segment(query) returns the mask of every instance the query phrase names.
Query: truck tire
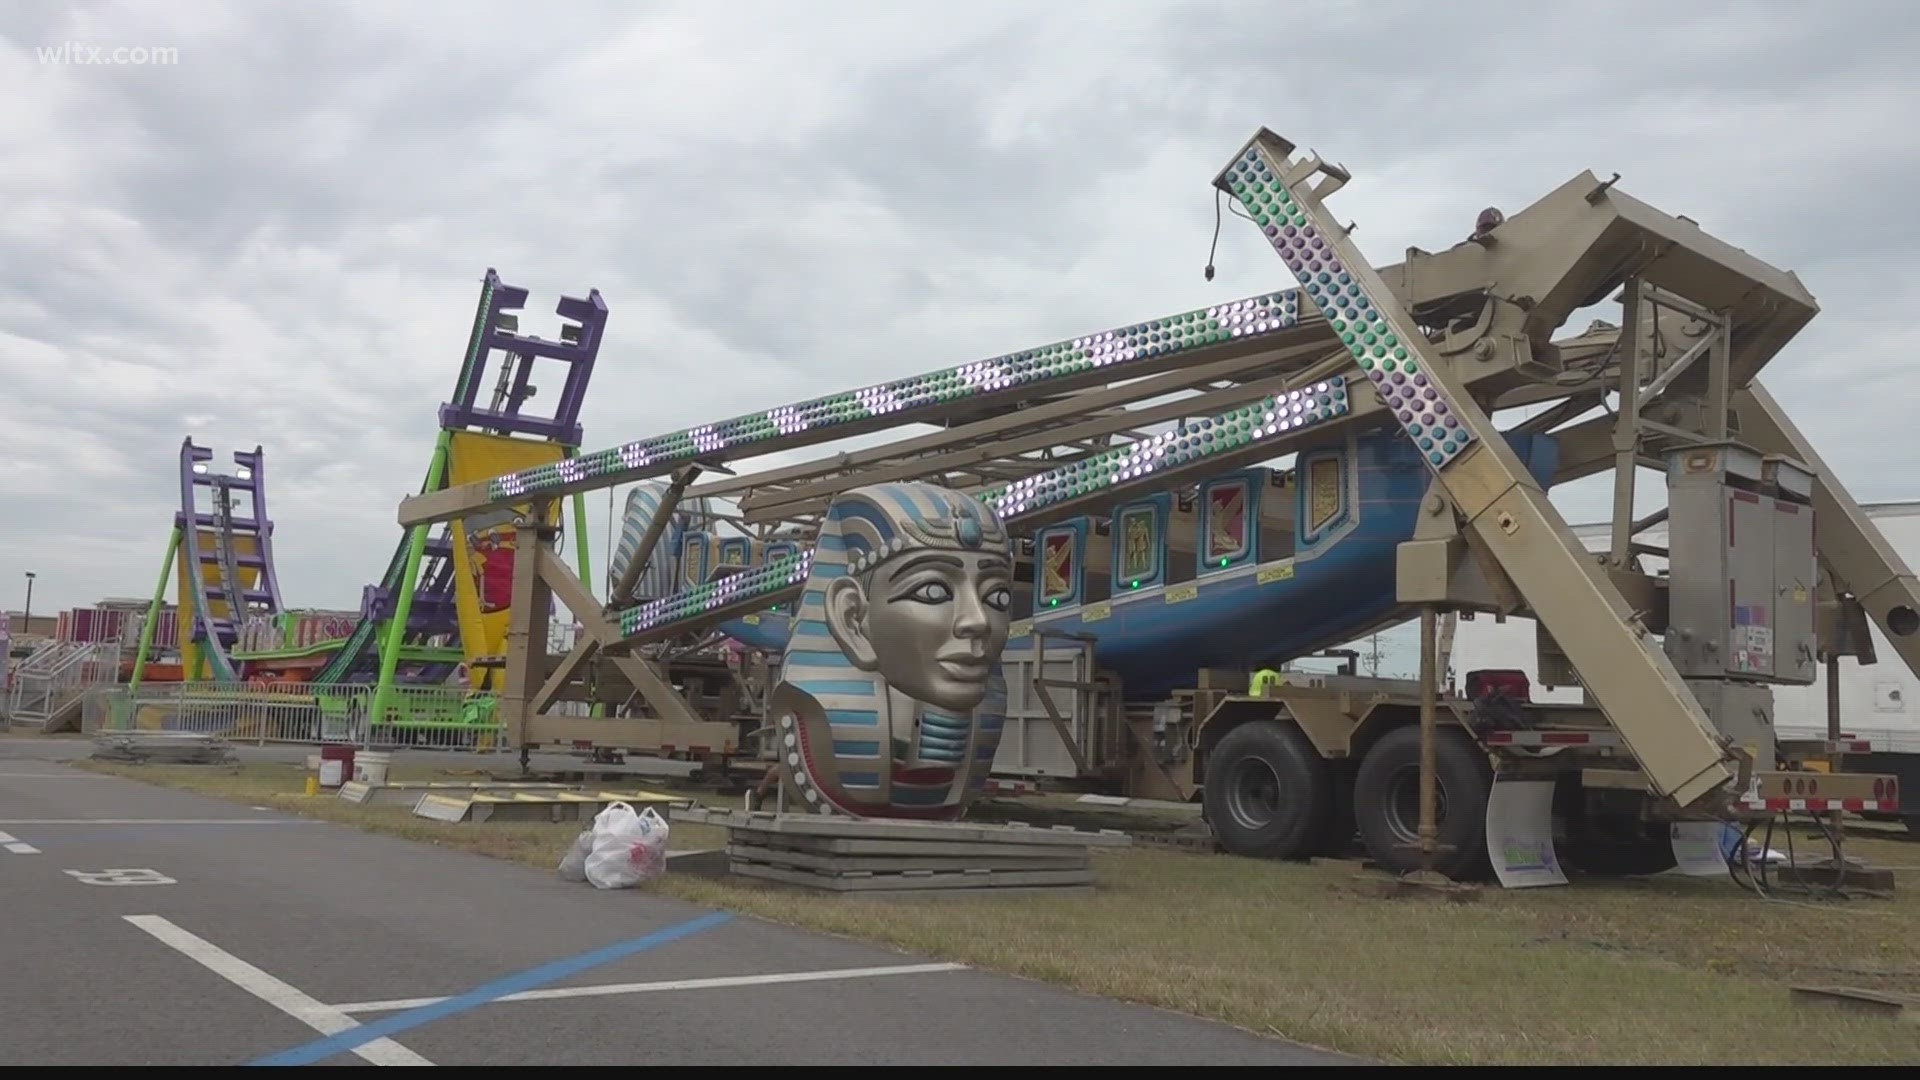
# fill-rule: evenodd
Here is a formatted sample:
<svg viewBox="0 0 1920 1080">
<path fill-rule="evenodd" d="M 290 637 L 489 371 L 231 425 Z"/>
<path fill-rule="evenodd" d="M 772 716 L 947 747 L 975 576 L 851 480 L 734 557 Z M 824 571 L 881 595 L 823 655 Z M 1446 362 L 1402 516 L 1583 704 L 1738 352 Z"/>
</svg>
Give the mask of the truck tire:
<svg viewBox="0 0 1920 1080">
<path fill-rule="evenodd" d="M 1366 753 L 1355 776 L 1354 797 L 1356 823 L 1371 858 L 1393 874 L 1420 869 L 1419 820 L 1420 731 L 1416 725 L 1404 725 L 1383 735 Z M 1493 770 L 1484 752 L 1458 727 L 1442 726 L 1435 731 L 1437 844 L 1434 869 L 1456 881 L 1484 876 L 1490 866 L 1486 852 L 1485 817 L 1493 779 Z"/>
<path fill-rule="evenodd" d="M 1220 845 L 1230 853 L 1245 857 L 1287 859 L 1309 855 L 1322 843 L 1332 808 L 1330 777 L 1325 764 L 1294 726 L 1273 719 L 1245 723 L 1227 733 L 1209 755 L 1204 769 L 1203 802 L 1206 817 Z"/>
</svg>

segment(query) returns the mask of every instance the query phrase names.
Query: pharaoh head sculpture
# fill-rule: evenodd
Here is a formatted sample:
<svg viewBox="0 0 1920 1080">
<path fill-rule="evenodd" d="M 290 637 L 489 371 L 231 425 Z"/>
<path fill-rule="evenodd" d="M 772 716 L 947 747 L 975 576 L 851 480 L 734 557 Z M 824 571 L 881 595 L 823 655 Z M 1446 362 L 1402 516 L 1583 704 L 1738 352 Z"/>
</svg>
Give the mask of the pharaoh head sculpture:
<svg viewBox="0 0 1920 1080">
<path fill-rule="evenodd" d="M 1000 737 L 1007 693 L 1000 662 L 1008 631 L 1014 569 L 1009 534 L 990 508 L 960 492 L 926 483 L 896 483 L 855 489 L 838 496 L 826 511 L 770 708 L 787 797 L 808 811 L 865 817 L 956 818 L 985 784 Z"/>
</svg>

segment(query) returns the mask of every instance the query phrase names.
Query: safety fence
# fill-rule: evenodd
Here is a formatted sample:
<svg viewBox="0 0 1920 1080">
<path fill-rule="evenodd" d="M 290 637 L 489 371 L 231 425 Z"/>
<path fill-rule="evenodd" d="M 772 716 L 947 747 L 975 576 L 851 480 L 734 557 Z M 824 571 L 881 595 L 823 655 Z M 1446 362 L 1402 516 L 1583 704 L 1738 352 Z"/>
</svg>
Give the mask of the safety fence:
<svg viewBox="0 0 1920 1080">
<path fill-rule="evenodd" d="M 506 751 L 494 696 L 446 686 L 399 686 L 391 688 L 381 717 L 370 716 L 376 695 L 374 686 L 283 683 L 262 687 L 206 682 L 183 682 L 111 688 L 84 699 L 83 731 L 170 731 L 212 735 L 236 743 L 348 743 L 364 749 L 405 748 L 502 752 Z"/>
</svg>

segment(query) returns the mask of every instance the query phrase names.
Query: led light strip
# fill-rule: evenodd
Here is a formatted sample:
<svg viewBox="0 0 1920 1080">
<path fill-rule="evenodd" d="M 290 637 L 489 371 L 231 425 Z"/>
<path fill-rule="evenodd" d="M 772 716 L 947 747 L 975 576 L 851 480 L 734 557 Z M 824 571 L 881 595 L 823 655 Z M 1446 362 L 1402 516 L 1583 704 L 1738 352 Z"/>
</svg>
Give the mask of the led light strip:
<svg viewBox="0 0 1920 1080">
<path fill-rule="evenodd" d="M 1283 436 L 1347 413 L 1350 407 L 1344 378 L 1334 378 L 1306 387 L 1266 397 L 1243 406 L 1122 447 L 1104 451 L 1053 470 L 978 494 L 1009 524 L 1053 505 L 1087 496 L 1108 487 Z"/>
<path fill-rule="evenodd" d="M 1443 467 L 1472 445 L 1475 436 L 1459 417 L 1458 406 L 1443 387 L 1422 370 L 1422 363 L 1406 345 L 1404 328 L 1398 331 L 1345 265 L 1315 219 L 1319 216 L 1280 179 L 1285 170 L 1256 142 L 1222 176 L 1227 187 L 1260 226 L 1272 246 L 1331 325 L 1402 427 L 1435 469 Z"/>
<path fill-rule="evenodd" d="M 622 613 L 619 627 L 623 636 L 630 636 L 668 624 L 703 616 L 728 605 L 779 592 L 804 583 L 810 571 L 813 554 L 810 549 L 796 554 L 788 555 L 757 568 L 728 576 L 673 595 L 648 601 Z"/>
<path fill-rule="evenodd" d="M 489 482 L 489 498 L 501 500 L 632 469 L 676 464 L 792 434 L 950 403 L 959 399 L 1027 389 L 1096 368 L 1115 367 L 1242 339 L 1274 336 L 1298 326 L 1298 292 L 1287 290 L 1193 311 L 853 391 L 737 417 L 498 477 Z"/>
<path fill-rule="evenodd" d="M 1167 470 L 1290 436 L 1301 430 L 1347 414 L 1351 405 L 1345 377 L 1336 377 L 1309 386 L 1274 395 L 1176 429 L 975 495 L 1010 526 L 1026 516 Z M 621 614 L 620 631 L 625 637 L 708 616 L 724 607 L 763 597 L 768 605 L 783 601 L 785 592 L 804 583 L 811 568 L 811 549 L 752 570 L 640 605 Z"/>
</svg>

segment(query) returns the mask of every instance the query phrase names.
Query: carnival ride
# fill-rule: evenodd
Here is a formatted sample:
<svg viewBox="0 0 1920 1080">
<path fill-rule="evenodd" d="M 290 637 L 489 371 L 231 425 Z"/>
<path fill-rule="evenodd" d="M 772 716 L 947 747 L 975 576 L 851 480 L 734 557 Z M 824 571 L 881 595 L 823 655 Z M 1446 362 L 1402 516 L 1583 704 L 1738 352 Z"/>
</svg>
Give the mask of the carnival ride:
<svg viewBox="0 0 1920 1080">
<path fill-rule="evenodd" d="M 213 452 L 186 439 L 179 454 L 180 502 L 130 682 L 139 684 L 170 577 L 175 583 L 183 680 L 261 685 L 296 669 L 304 687 L 376 687 L 371 711 L 376 720 L 404 726 L 412 719 L 393 707 L 395 686 L 443 686 L 465 669 L 471 690 L 487 691 L 495 679 L 503 646 L 514 552 L 511 533 L 498 524 L 510 511 L 450 521 L 431 536 L 426 525 L 405 531 L 378 583 L 365 587 L 359 612 L 320 622 L 333 632 L 300 634 L 313 627 L 288 618 L 276 576 L 262 449 L 234 453 L 235 471 L 219 473 L 209 465 Z M 555 310 L 563 321 L 558 342 L 519 334 L 517 314 L 527 302 L 528 290 L 508 285 L 489 267 L 451 400 L 440 406 L 438 436 L 420 492 L 430 492 L 568 458 L 581 444 L 580 412 L 609 312 L 596 289 L 585 299 L 562 297 Z M 560 361 L 566 369 L 550 416 L 529 409 L 536 360 Z M 580 571 L 589 573 L 584 499 L 575 498 L 572 519 Z M 502 354 L 490 402 L 478 401 L 494 352 Z M 245 640 L 246 629 L 263 627 L 273 632 Z M 560 515 L 556 506 L 546 520 L 557 527 Z"/>
<path fill-rule="evenodd" d="M 1382 865 L 1468 874 L 1492 861 L 1503 878 L 1557 873 L 1548 815 L 1569 823 L 1569 863 L 1620 868 L 1672 865 L 1668 822 L 1751 822 L 1789 811 L 1827 814 L 1898 806 L 1891 777 L 1806 772 L 1809 761 L 1857 748 L 1776 742 L 1765 722 L 1773 685 L 1809 682 L 1816 658 L 1858 655 L 1866 618 L 1920 671 L 1920 586 L 1756 377 L 1819 310 L 1799 280 L 1584 171 L 1511 217 L 1486 209 L 1463 241 L 1377 269 L 1366 264 L 1325 205 L 1350 175 L 1262 129 L 1214 181 L 1269 240 L 1298 286 L 697 427 L 403 500 L 398 517 L 409 530 L 512 504 L 523 551 L 553 532 L 540 516 L 568 495 L 640 480 L 647 494 L 630 500 L 621 570 L 604 603 L 550 551 L 517 563 L 501 710 L 509 742 L 772 758 L 774 732 L 745 665 L 712 668 L 724 640 L 776 654 L 813 561 L 807 539 L 837 495 L 910 479 L 955 487 L 992 506 L 1022 540 L 1005 665 L 1010 696 L 996 770 L 1104 783 L 1127 792 L 1203 799 L 1219 840 L 1242 854 L 1288 856 L 1334 847 L 1356 831 Z M 1470 672 L 1466 695 L 1437 686 L 1433 625 L 1440 611 L 1537 619 L 1543 672 L 1584 689 L 1584 705 L 1538 705 L 1505 672 Z M 1346 674 L 1273 679 L 1264 670 L 1414 617 L 1423 624 L 1422 678 L 1384 681 Z M 1616 494 L 1611 550 L 1590 556 L 1546 496 L 1548 488 L 1612 469 Z M 753 458 L 924 423 L 939 430 L 693 487 L 700 474 Z M 586 631 L 565 657 L 548 656 L 543 631 L 557 597 Z M 685 497 L 736 501 L 727 538 L 678 515 Z M 1671 505 L 1648 520 L 1633 517 L 1638 469 L 1665 472 Z M 1622 318 L 1555 341 L 1572 316 L 1616 302 Z M 1667 517 L 1675 540 L 1655 554 L 1635 534 Z M 596 701 L 614 715 L 590 718 L 553 711 L 559 701 Z M 1548 406 L 1502 431 L 1496 413 Z"/>
</svg>

